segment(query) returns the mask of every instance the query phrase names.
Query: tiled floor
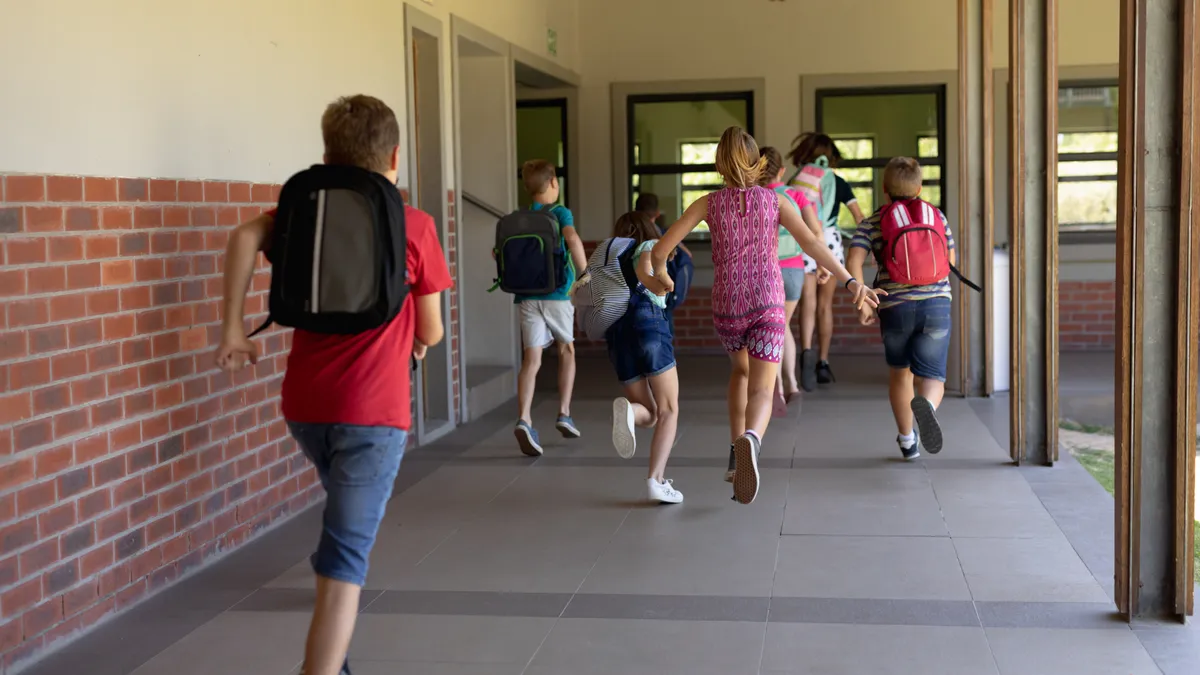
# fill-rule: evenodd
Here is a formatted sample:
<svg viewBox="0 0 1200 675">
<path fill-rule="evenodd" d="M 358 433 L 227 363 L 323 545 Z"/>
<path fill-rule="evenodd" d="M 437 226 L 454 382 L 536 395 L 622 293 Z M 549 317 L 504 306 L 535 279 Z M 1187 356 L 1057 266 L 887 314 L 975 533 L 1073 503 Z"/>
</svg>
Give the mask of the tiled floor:
<svg viewBox="0 0 1200 675">
<path fill-rule="evenodd" d="M 607 399 L 615 392 L 602 365 L 585 363 L 574 414 L 586 437 L 578 441 L 549 440 L 545 459 L 530 461 L 513 448 L 507 413 L 492 415 L 407 458 L 374 555 L 351 656 L 358 675 L 737 675 L 766 674 L 1127 675 L 1200 673 L 1200 633 L 1193 626 L 1132 628 L 1112 615 L 1111 498 L 1069 459 L 1054 469 L 1008 467 L 995 402 L 947 400 L 941 412 L 948 441 L 944 453 L 909 465 L 898 460 L 885 394 L 873 376 L 807 398 L 792 418 L 773 424 L 763 451 L 763 489 L 754 505 L 738 506 L 722 476 L 727 453 L 721 359 L 683 363 L 682 429 L 669 474 L 687 497 L 681 506 L 649 506 L 643 502 L 645 454 L 625 463 L 610 449 Z M 315 540 L 320 513 L 312 510 L 39 663 L 28 673 L 110 675 L 290 674 L 298 667 L 313 592 L 305 555 Z M 555 404 L 542 402 L 536 421 L 549 427 Z"/>
</svg>

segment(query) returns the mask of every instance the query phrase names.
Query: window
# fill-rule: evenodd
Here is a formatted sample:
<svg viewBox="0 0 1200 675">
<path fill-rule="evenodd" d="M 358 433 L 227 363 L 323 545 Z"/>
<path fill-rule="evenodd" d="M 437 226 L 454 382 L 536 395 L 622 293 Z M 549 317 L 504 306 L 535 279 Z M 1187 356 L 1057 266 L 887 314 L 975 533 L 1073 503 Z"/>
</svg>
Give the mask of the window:
<svg viewBox="0 0 1200 675">
<path fill-rule="evenodd" d="M 556 162 L 560 192 L 559 201 L 569 206 L 567 159 L 567 99 L 517 101 L 518 202 L 520 208 L 529 208 L 532 200 L 523 187 L 521 169 L 525 161 L 536 159 L 544 159 Z"/>
<path fill-rule="evenodd" d="M 1060 229 L 1064 231 L 1086 231 L 1111 230 L 1115 228 L 1117 204 L 1117 152 L 1118 148 L 1117 115 L 1118 91 L 1114 84 L 1082 84 L 1060 86 L 1058 101 L 1059 110 L 1058 157 L 1058 217 Z"/>
<path fill-rule="evenodd" d="M 945 87 L 941 85 L 928 86 L 851 89 L 825 89 L 816 91 L 817 127 L 835 140 L 843 159 L 836 171 L 853 189 L 864 214 L 870 214 L 883 203 L 883 171 L 892 156 L 909 156 L 918 158 L 923 168 L 923 198 L 942 208 L 945 158 L 941 153 L 945 145 Z M 852 216 L 844 208 L 838 216 L 839 227 L 847 234 L 855 229 Z"/>
<path fill-rule="evenodd" d="M 741 126 L 753 135 L 753 92 L 720 92 L 710 93 L 630 96 L 627 101 L 629 140 L 628 151 L 630 204 L 635 203 L 639 194 L 645 191 L 656 194 L 666 222 L 672 222 L 700 197 L 723 186 L 724 182 L 715 169 L 715 153 L 720 136 L 728 126 Z M 703 223 L 693 232 L 692 238 L 707 238 L 707 225 Z"/>
</svg>

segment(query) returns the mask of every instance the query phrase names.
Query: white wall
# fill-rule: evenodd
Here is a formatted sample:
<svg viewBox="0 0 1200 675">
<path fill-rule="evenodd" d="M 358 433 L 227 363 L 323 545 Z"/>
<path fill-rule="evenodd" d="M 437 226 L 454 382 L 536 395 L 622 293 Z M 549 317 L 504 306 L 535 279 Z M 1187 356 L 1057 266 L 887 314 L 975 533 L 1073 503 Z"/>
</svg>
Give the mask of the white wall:
<svg viewBox="0 0 1200 675">
<path fill-rule="evenodd" d="M 394 108 L 405 126 L 404 9 L 408 3 L 443 21 L 443 59 L 449 64 L 449 17 L 453 13 L 520 46 L 571 69 L 578 69 L 578 0 L 437 0 L 433 5 L 417 0 L 210 0 L 199 2 L 150 0 L 5 0 L 0 28 L 0 96 L 0 171 L 281 181 L 297 169 L 320 159 L 319 117 L 325 105 L 339 95 L 363 92 L 380 97 Z M 546 27 L 558 29 L 558 58 L 547 55 Z M 452 136 L 446 137 L 446 182 L 453 186 Z M 449 98 L 443 105 L 447 129 L 453 129 Z"/>
</svg>

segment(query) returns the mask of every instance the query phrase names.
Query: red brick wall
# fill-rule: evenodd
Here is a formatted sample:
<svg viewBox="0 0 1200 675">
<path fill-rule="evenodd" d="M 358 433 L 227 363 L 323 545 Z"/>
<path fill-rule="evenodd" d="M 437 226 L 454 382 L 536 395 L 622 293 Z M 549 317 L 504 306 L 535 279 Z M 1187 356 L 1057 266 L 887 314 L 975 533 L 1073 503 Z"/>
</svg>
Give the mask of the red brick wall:
<svg viewBox="0 0 1200 675">
<path fill-rule="evenodd" d="M 448 322 L 447 338 L 450 342 L 450 352 L 452 363 L 453 409 L 451 414 L 455 424 L 460 423 L 462 376 L 460 372 L 460 330 L 457 280 L 458 276 L 457 261 L 457 224 L 455 192 L 451 189 L 447 194 L 447 228 L 446 251 L 451 278 L 456 280 L 455 287 L 450 290 L 450 314 Z"/>
<path fill-rule="evenodd" d="M 1061 281 L 1059 295 L 1060 351 L 1107 351 L 1115 349 L 1115 324 L 1116 290 L 1114 281 Z"/>
<path fill-rule="evenodd" d="M 212 556 L 240 544 L 273 521 L 308 504 L 320 495 L 314 474 L 289 440 L 277 404 L 289 334 L 275 329 L 258 342 L 264 351 L 257 367 L 232 378 L 211 368 L 211 349 L 219 338 L 221 271 L 228 228 L 255 215 L 275 201 L 279 186 L 262 184 L 58 176 L 0 176 L 0 460 L 0 654 L 8 665 L 165 585 Z M 247 313 L 262 319 L 270 278 L 258 274 L 247 302 Z"/>
</svg>

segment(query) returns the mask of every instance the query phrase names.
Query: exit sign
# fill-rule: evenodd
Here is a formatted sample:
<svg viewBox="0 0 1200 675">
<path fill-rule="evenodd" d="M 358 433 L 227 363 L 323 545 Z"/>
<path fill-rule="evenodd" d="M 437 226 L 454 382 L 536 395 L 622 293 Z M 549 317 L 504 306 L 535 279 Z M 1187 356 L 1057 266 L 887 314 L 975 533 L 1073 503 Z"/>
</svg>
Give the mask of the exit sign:
<svg viewBox="0 0 1200 675">
<path fill-rule="evenodd" d="M 547 28 L 547 47 L 548 53 L 554 56 L 557 56 L 558 50 L 557 31 L 552 28 Z"/>
</svg>

